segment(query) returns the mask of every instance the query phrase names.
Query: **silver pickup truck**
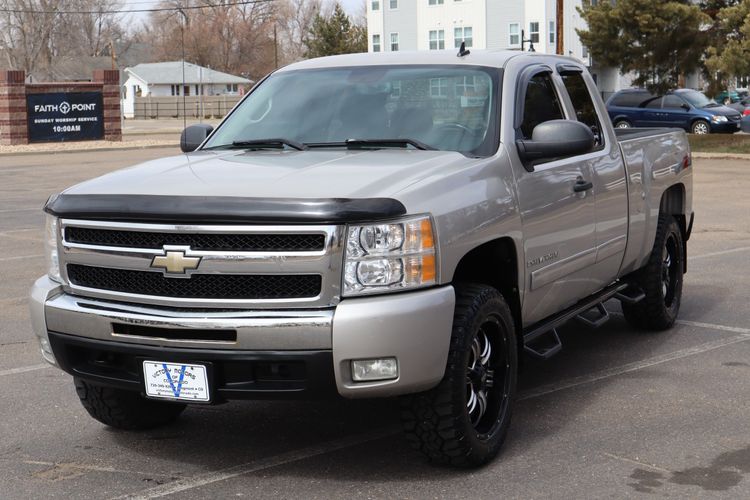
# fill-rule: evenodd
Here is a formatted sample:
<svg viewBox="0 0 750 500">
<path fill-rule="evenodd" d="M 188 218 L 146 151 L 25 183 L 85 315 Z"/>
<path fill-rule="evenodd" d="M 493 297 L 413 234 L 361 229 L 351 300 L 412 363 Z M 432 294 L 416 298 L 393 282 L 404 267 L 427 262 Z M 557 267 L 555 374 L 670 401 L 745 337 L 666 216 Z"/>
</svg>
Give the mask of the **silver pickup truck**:
<svg viewBox="0 0 750 500">
<path fill-rule="evenodd" d="M 580 63 L 563 57 L 502 51 L 351 54 L 299 62 L 272 73 L 248 94 L 215 130 L 203 125 L 188 127 L 182 134 L 183 155 L 156 160 L 79 184 L 51 197 L 46 205 L 49 273 L 33 284 L 30 316 L 44 359 L 72 375 L 79 398 L 92 417 L 115 428 L 141 429 L 169 423 L 190 404 L 216 404 L 237 398 L 402 397 L 404 432 L 429 459 L 458 466 L 477 466 L 495 457 L 508 431 L 521 355 L 549 358 L 562 348 L 556 328 L 574 318 L 594 328 L 609 318 L 603 302 L 619 298 L 625 318 L 637 329 L 660 330 L 672 327 L 680 306 L 687 243 L 693 222 L 691 158 L 685 132 L 665 129 L 613 130 L 591 77 Z"/>
</svg>

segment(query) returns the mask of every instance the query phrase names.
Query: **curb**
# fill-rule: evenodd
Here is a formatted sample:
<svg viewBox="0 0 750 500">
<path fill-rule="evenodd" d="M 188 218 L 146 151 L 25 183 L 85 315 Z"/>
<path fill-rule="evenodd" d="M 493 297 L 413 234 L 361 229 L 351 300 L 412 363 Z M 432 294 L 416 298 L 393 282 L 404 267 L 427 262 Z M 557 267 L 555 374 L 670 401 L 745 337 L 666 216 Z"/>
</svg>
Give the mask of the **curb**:
<svg viewBox="0 0 750 500">
<path fill-rule="evenodd" d="M 0 157 L 13 156 L 25 156 L 51 154 L 67 154 L 93 152 L 101 152 L 124 151 L 132 150 L 155 149 L 175 148 L 179 149 L 179 143 L 174 144 L 156 145 L 139 146 L 121 147 L 91 148 L 75 150 L 45 151 L 29 151 L 0 153 Z"/>
<path fill-rule="evenodd" d="M 707 159 L 730 160 L 750 160 L 750 154 L 734 153 L 721 153 L 699 152 L 692 152 L 691 154 L 693 159 Z"/>
</svg>

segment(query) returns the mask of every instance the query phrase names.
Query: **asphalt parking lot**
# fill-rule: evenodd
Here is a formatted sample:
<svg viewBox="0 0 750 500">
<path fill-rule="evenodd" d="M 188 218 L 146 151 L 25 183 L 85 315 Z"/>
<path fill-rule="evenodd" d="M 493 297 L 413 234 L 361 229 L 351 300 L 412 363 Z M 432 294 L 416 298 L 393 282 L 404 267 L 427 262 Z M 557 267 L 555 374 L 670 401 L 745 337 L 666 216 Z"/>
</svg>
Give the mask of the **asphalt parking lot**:
<svg viewBox="0 0 750 500">
<path fill-rule="evenodd" d="M 618 316 L 597 331 L 571 323 L 562 330 L 564 351 L 547 363 L 525 360 L 520 396 L 505 449 L 493 463 L 479 470 L 458 471 L 430 465 L 404 443 L 398 429 L 398 408 L 394 401 L 272 402 L 236 402 L 221 406 L 188 409 L 176 425 L 140 434 L 110 430 L 89 417 L 79 403 L 69 376 L 43 364 L 29 326 L 26 297 L 33 280 L 44 272 L 41 207 L 49 195 L 71 184 L 137 162 L 177 153 L 176 149 L 0 156 L 0 496 L 4 498 L 232 497 L 275 498 L 615 498 L 649 496 L 680 498 L 750 498 L 750 275 L 747 256 L 750 251 L 750 160 L 695 160 L 695 227 L 690 244 L 680 320 L 674 329 L 654 335 L 635 332 Z M 617 303 L 607 304 L 616 313 Z"/>
</svg>

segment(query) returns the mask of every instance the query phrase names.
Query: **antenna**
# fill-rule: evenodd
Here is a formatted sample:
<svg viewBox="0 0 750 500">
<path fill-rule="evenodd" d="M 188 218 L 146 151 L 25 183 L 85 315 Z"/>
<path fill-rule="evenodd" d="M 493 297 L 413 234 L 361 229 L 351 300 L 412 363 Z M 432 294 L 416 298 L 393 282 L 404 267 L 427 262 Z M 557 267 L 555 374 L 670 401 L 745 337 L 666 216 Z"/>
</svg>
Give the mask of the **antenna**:
<svg viewBox="0 0 750 500">
<path fill-rule="evenodd" d="M 462 41 L 458 52 L 457 57 L 463 57 L 470 54 L 470 50 L 466 50 L 465 43 L 465 41 Z"/>
</svg>

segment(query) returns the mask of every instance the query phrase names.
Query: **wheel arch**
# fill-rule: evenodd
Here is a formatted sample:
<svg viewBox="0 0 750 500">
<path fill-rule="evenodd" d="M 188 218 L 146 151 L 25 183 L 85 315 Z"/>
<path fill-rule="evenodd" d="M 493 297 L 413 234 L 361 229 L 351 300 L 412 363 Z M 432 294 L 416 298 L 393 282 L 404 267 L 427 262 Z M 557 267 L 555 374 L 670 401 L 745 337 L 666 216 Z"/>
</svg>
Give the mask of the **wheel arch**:
<svg viewBox="0 0 750 500">
<path fill-rule="evenodd" d="M 613 117 L 612 117 L 611 121 L 613 126 L 618 122 L 624 121 L 629 123 L 632 127 L 633 125 L 633 120 L 628 116 L 623 114 L 619 114 Z"/>
<path fill-rule="evenodd" d="M 518 253 L 513 239 L 509 237 L 503 237 L 483 243 L 465 254 L 460 260 L 454 272 L 452 282 L 468 282 L 485 284 L 496 288 L 504 297 L 511 311 L 518 340 L 519 349 L 523 347 L 522 336 L 523 325 L 522 320 L 519 281 Z"/>
<path fill-rule="evenodd" d="M 699 121 L 702 121 L 707 123 L 709 130 L 709 134 L 711 130 L 711 122 L 710 118 L 702 116 L 695 116 L 690 119 L 689 126 L 689 132 L 692 132 L 692 128 L 695 123 Z"/>
<path fill-rule="evenodd" d="M 685 185 L 680 182 L 669 187 L 662 195 L 660 202 L 660 206 L 659 213 L 671 215 L 677 220 L 683 240 L 683 272 L 687 272 L 687 242 L 689 237 L 688 232 L 686 211 L 685 207 L 686 199 Z"/>
</svg>

